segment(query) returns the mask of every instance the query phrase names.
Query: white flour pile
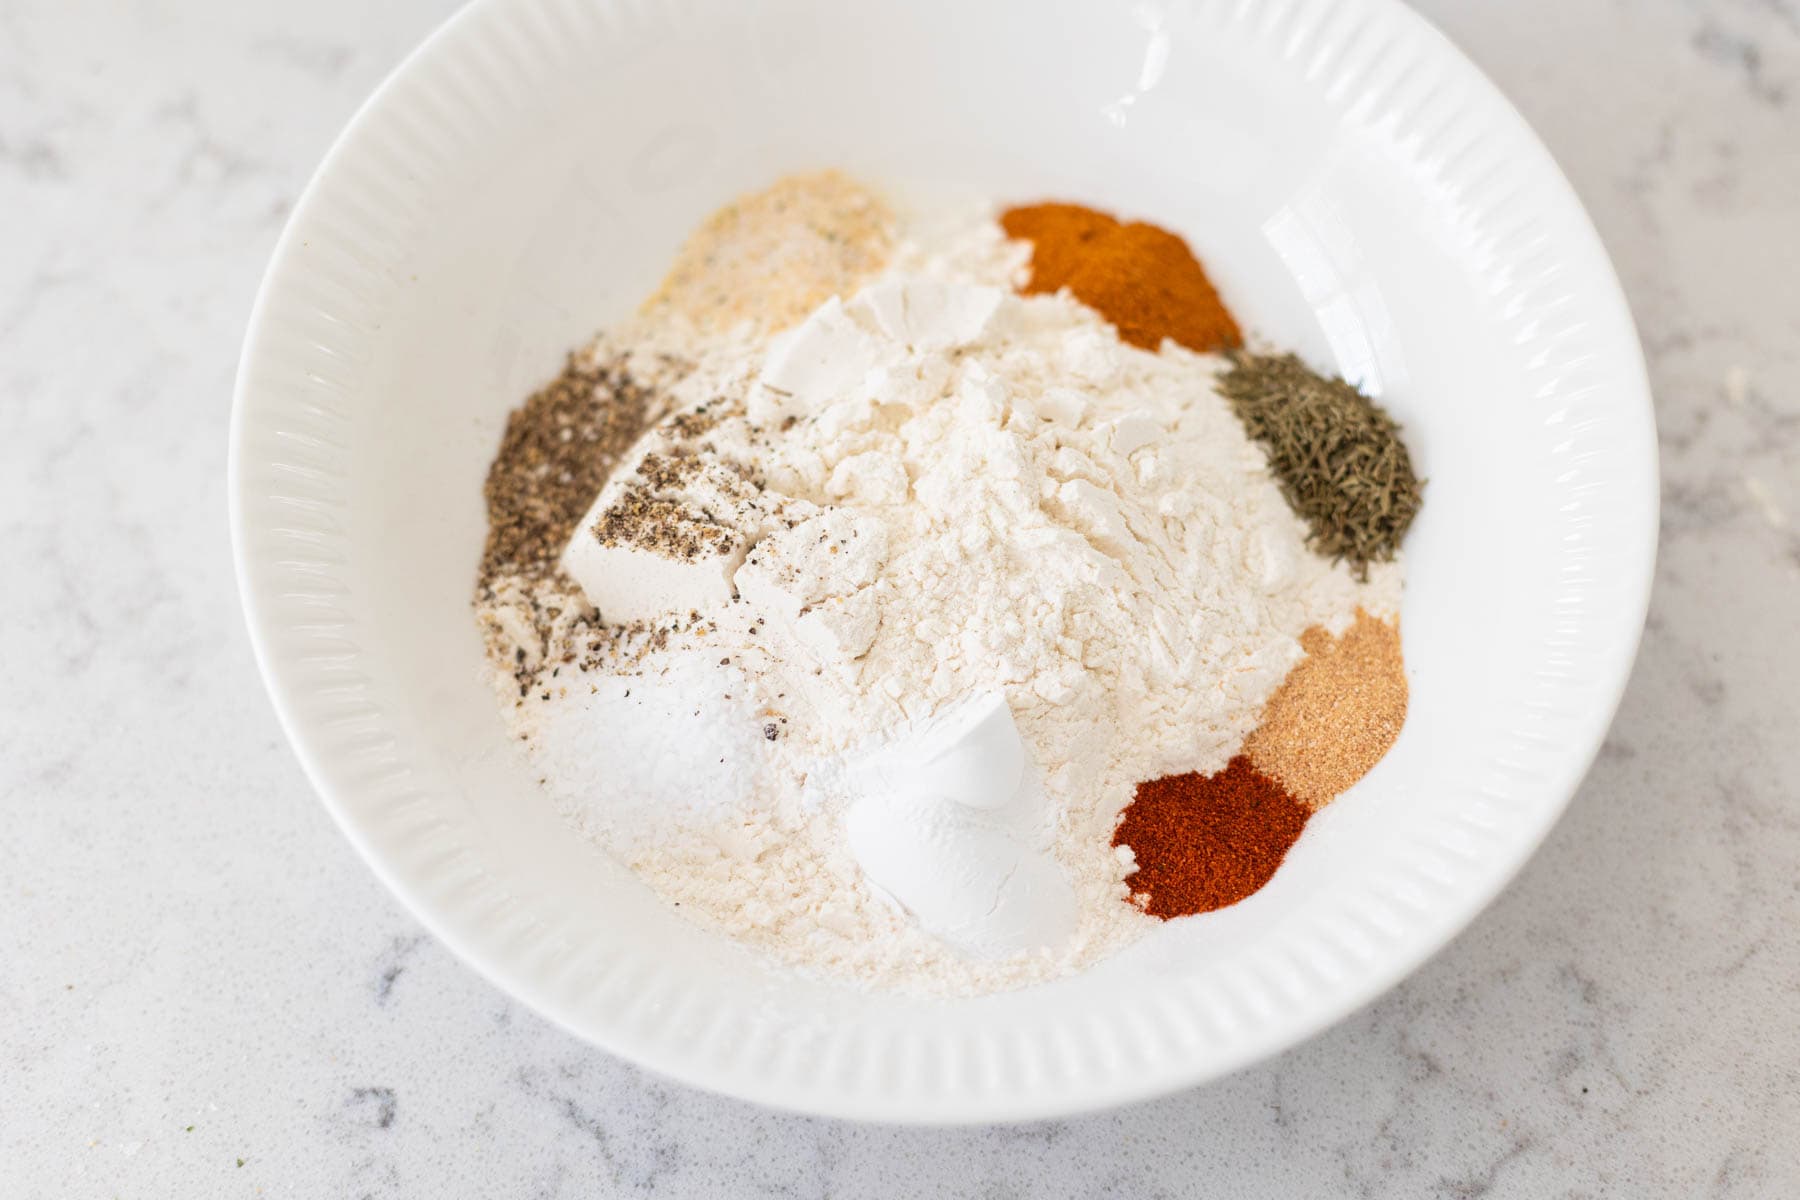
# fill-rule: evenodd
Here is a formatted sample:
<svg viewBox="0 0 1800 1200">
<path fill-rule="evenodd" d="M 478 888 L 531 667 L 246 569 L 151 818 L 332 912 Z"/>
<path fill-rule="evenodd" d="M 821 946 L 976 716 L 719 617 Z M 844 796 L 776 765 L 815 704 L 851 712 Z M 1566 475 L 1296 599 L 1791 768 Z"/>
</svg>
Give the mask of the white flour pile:
<svg viewBox="0 0 1800 1200">
<path fill-rule="evenodd" d="M 648 409 L 662 419 L 625 453 L 561 559 L 586 596 L 553 578 L 501 580 L 480 606 L 513 727 L 570 819 L 686 913 L 800 967 L 882 986 L 963 992 L 1014 986 L 1072 970 L 1123 945 L 1154 923 L 1126 900 L 1130 858 L 1109 845 L 1118 816 L 1141 780 L 1224 767 L 1301 651 L 1298 636 L 1315 624 L 1341 632 L 1359 606 L 1380 617 L 1398 608 L 1399 565 L 1375 566 L 1366 584 L 1314 555 L 1255 446 L 1212 384 L 1224 361 L 1169 345 L 1156 354 L 1122 344 L 1106 321 L 1065 295 L 1020 297 L 1009 287 L 1026 254 L 983 215 L 934 246 L 906 246 L 853 298 L 827 300 L 780 336 L 698 334 L 665 313 L 590 350 L 647 379 L 674 380 Z M 919 901 L 897 904 L 910 864 L 881 868 L 899 881 L 878 893 L 847 839 L 846 813 L 867 799 L 861 826 L 905 835 L 916 801 L 859 781 L 858 763 L 983 696 L 1002 697 L 1025 749 L 1027 800 L 1005 808 L 937 808 L 918 820 L 922 861 L 958 871 L 966 845 L 986 839 L 999 893 L 965 928 Z M 984 933 L 1028 874 L 1021 923 Z M 1056 905 L 1065 881 L 1073 912 L 1048 918 L 1031 906 Z"/>
</svg>

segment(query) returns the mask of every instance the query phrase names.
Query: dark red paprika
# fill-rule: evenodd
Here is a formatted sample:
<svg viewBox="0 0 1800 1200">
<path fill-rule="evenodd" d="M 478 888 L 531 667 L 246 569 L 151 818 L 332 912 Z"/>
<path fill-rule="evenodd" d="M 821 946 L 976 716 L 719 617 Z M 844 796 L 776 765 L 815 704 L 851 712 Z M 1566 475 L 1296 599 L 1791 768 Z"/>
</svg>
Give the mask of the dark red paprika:
<svg viewBox="0 0 1800 1200">
<path fill-rule="evenodd" d="M 1217 775 L 1182 774 L 1140 784 L 1114 832 L 1113 846 L 1130 845 L 1138 867 L 1126 880 L 1135 900 L 1149 914 L 1163 919 L 1221 909 L 1247 897 L 1267 884 L 1304 827 L 1311 811 L 1239 754 Z"/>
</svg>

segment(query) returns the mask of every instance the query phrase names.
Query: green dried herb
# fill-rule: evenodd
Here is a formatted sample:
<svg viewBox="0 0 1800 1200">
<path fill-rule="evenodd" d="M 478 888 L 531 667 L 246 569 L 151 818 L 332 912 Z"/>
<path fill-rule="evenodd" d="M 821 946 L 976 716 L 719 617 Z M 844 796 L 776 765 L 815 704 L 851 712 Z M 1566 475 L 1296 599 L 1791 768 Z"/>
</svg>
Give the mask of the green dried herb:
<svg viewBox="0 0 1800 1200">
<path fill-rule="evenodd" d="M 1319 554 L 1352 563 L 1359 578 L 1366 579 L 1368 563 L 1391 560 L 1421 504 L 1421 482 L 1415 474 L 1397 424 L 1387 413 L 1343 379 L 1320 376 L 1293 355 L 1256 355 L 1245 353 L 1234 356 L 1233 367 L 1220 379 L 1220 389 L 1252 438 L 1264 445 L 1271 467 L 1289 505 L 1310 527 L 1309 543 Z"/>
</svg>

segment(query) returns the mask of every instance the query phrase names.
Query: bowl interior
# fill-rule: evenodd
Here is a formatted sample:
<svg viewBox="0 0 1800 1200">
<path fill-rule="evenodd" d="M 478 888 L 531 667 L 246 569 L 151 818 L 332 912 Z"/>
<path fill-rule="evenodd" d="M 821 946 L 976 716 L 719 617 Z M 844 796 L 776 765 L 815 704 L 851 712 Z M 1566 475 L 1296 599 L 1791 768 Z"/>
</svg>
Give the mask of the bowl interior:
<svg viewBox="0 0 1800 1200">
<path fill-rule="evenodd" d="M 1504 102 L 1442 40 L 1403 10 L 1377 2 L 1122 7 L 1097 3 L 824 5 L 767 0 L 637 6 L 569 0 L 488 0 L 461 14 L 388 82 L 335 149 L 298 210 L 268 277 L 245 353 L 234 436 L 234 518 L 246 603 L 275 701 L 320 791 L 369 860 L 437 933 L 508 989 L 593 1041 L 697 1084 L 811 1111 L 924 1121 L 1065 1113 L 1197 1082 L 1293 1043 L 1384 989 L 1460 928 L 1515 871 L 1561 810 L 1605 730 L 1641 626 L 1655 526 L 1654 452 L 1640 355 L 1604 254 L 1554 166 Z M 950 1002 L 883 996 L 792 975 L 684 921 L 562 825 L 500 724 L 468 603 L 485 524 L 480 488 L 506 413 L 596 329 L 624 315 L 652 287 L 685 233 L 719 203 L 784 171 L 835 164 L 910 197 L 1072 198 L 1182 232 L 1249 328 L 1365 385 L 1402 419 L 1429 490 L 1409 543 L 1403 634 L 1413 701 L 1401 742 L 1366 780 L 1312 823 L 1272 885 L 1229 911 L 1171 924 L 1081 976 L 1017 993 Z"/>
</svg>

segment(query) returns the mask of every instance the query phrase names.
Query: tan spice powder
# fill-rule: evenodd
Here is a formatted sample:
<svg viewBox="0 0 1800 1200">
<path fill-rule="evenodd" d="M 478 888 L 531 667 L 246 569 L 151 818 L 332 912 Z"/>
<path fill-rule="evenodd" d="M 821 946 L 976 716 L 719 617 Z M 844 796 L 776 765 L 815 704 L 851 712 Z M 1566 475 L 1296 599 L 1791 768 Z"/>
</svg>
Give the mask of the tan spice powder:
<svg viewBox="0 0 1800 1200">
<path fill-rule="evenodd" d="M 1341 637 L 1333 638 L 1323 627 L 1313 627 L 1300 638 L 1306 655 L 1269 700 L 1258 728 L 1248 738 L 1242 751 L 1255 768 L 1274 779 L 1315 812 L 1326 805 L 1365 775 L 1391 749 L 1407 716 L 1408 694 L 1398 627 L 1358 610 L 1354 623 Z"/>
<path fill-rule="evenodd" d="M 717 211 L 688 239 L 661 285 L 643 306 L 645 315 L 681 314 L 704 333 L 722 333 L 746 321 L 760 333 L 773 333 L 794 324 L 832 296 L 848 297 L 885 265 L 892 251 L 895 219 L 882 199 L 838 171 L 826 171 L 786 176 L 764 190 L 741 197 Z"/>
</svg>

